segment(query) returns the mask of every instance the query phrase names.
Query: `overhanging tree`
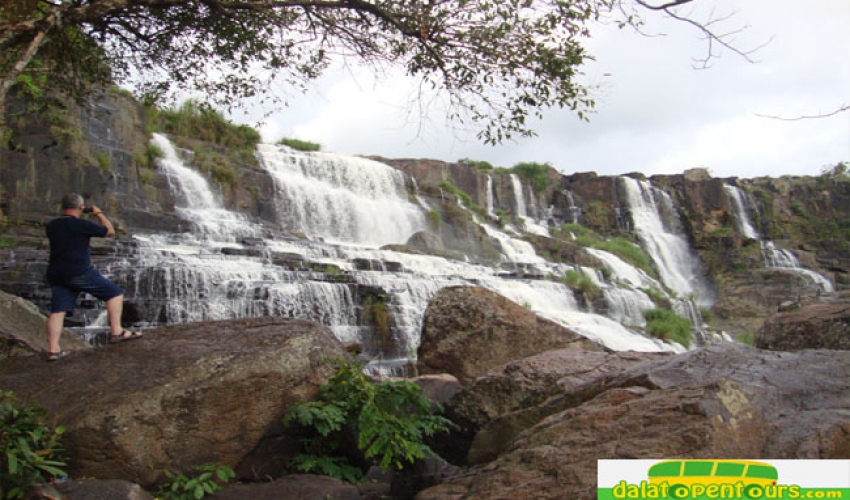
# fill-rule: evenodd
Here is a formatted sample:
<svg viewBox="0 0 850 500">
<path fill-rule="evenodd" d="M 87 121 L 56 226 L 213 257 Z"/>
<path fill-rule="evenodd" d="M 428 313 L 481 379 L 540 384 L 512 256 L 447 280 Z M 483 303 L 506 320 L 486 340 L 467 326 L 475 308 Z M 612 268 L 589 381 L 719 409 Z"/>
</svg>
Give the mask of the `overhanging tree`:
<svg viewBox="0 0 850 500">
<path fill-rule="evenodd" d="M 450 98 L 452 120 L 473 122 L 480 129 L 479 138 L 493 144 L 516 135 L 534 135 L 526 120 L 551 107 L 570 109 L 583 119 L 595 104 L 588 90 L 577 81 L 581 66 L 590 56 L 581 45 L 591 22 L 606 13 L 620 14 L 622 24 L 638 25 L 640 20 L 631 7 L 648 11 L 662 11 L 681 19 L 675 8 L 697 0 L 677 0 L 654 5 L 642 0 L 0 0 L 0 111 L 4 110 L 9 91 L 16 85 L 39 88 L 40 83 L 79 96 L 90 84 L 133 79 L 139 82 L 139 92 L 155 97 L 182 92 L 203 93 L 213 103 L 227 106 L 264 93 L 275 80 L 296 88 L 305 88 L 337 58 L 352 58 L 377 66 L 392 63 Z M 699 24 L 712 41 L 724 40 L 712 31 L 710 23 Z"/>
</svg>

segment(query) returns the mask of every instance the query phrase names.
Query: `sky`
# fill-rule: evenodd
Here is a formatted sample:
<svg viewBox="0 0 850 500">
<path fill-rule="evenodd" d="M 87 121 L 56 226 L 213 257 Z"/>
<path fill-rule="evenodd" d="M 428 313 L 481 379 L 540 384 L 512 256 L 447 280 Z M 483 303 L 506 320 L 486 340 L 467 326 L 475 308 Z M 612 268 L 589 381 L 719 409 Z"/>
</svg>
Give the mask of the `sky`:
<svg viewBox="0 0 850 500">
<path fill-rule="evenodd" d="M 648 175 L 681 173 L 690 168 L 707 168 L 713 177 L 752 177 L 792 175 L 817 175 L 841 161 L 850 161 L 850 110 L 831 117 L 791 120 L 777 119 L 826 114 L 850 102 L 850 0 L 698 0 L 693 18 L 730 17 L 716 26 L 720 32 L 738 31 L 733 44 L 745 51 L 758 48 L 748 60 L 730 51 L 721 51 L 708 69 L 696 69 L 694 60 L 705 55 L 706 43 L 693 27 L 649 13 L 645 36 L 607 24 L 595 24 L 585 45 L 595 59 L 584 67 L 584 82 L 592 86 L 597 109 L 588 123 L 561 109 L 545 109 L 543 121 L 533 122 L 537 137 L 515 139 L 494 147 L 478 141 L 473 130 L 461 130 L 447 122 L 438 100 L 424 103 L 426 118 L 420 119 L 419 109 L 410 104 L 416 89 L 415 82 L 401 75 L 374 77 L 370 71 L 354 66 L 332 68 L 307 94 L 291 97 L 289 106 L 269 115 L 259 127 L 265 143 L 288 137 L 320 143 L 323 151 L 401 158 L 424 158 L 452 161 L 467 158 L 509 168 L 520 162 L 549 163 L 564 174 L 592 171 L 604 176 L 638 172 Z M 255 124 L 258 119 L 249 114 L 233 120 Z"/>
</svg>

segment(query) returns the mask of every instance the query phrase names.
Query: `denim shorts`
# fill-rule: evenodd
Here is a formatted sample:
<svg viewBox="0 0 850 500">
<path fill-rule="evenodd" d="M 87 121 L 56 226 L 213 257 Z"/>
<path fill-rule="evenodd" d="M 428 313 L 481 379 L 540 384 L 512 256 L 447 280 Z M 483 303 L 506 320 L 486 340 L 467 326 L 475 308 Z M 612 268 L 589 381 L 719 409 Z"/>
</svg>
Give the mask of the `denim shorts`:
<svg viewBox="0 0 850 500">
<path fill-rule="evenodd" d="M 86 273 L 66 281 L 60 284 L 52 283 L 52 303 L 51 312 L 65 312 L 72 313 L 75 307 L 78 296 L 80 292 L 85 292 L 101 300 L 106 301 L 123 294 L 125 291 L 103 276 L 96 269 L 89 269 Z"/>
</svg>

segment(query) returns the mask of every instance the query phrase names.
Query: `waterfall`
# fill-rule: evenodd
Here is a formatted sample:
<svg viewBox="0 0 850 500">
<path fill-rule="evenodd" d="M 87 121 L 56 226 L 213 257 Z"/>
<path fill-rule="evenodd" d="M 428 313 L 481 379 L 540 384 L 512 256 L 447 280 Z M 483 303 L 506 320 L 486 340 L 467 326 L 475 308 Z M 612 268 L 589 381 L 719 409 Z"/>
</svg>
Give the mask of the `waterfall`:
<svg viewBox="0 0 850 500">
<path fill-rule="evenodd" d="M 568 202 L 568 207 L 572 224 L 578 224 L 582 213 L 582 209 L 575 204 L 573 193 L 569 190 L 565 190 L 564 193 L 566 194 Z"/>
<path fill-rule="evenodd" d="M 487 214 L 492 217 L 496 217 L 495 213 L 494 202 L 494 192 L 493 181 L 492 177 L 489 173 L 487 176 L 487 181 L 485 197 Z"/>
<path fill-rule="evenodd" d="M 834 287 L 831 281 L 822 275 L 812 270 L 801 267 L 799 261 L 794 253 L 789 250 L 777 248 L 772 241 L 762 241 L 761 246 L 765 261 L 766 267 L 772 268 L 785 269 L 798 274 L 805 276 L 813 283 L 819 285 L 824 292 L 834 292 Z"/>
<path fill-rule="evenodd" d="M 524 193 L 522 184 L 519 178 L 516 174 L 511 174 L 509 175 L 512 185 L 517 214 L 516 215 L 521 218 L 524 218 L 528 216 Z"/>
<path fill-rule="evenodd" d="M 634 229 L 644 248 L 652 259 L 663 283 L 682 299 L 694 299 L 703 306 L 713 304 L 713 297 L 708 287 L 703 281 L 700 260 L 692 253 L 688 240 L 683 232 L 677 211 L 669 194 L 652 186 L 648 181 L 641 181 L 627 177 L 621 177 L 628 206 L 631 212 Z"/>
<path fill-rule="evenodd" d="M 628 327 L 642 325 L 642 311 L 654 306 L 642 289 L 664 289 L 659 282 L 607 252 L 589 250 L 610 268 L 610 282 L 596 269 L 581 268 L 603 291 L 608 317 L 593 312 L 577 302 L 570 288 L 556 279 L 574 266 L 549 262 L 537 254 L 531 244 L 472 217 L 502 248 L 504 264 L 493 267 L 431 255 L 411 254 L 378 248 L 389 243 L 404 243 L 412 234 L 427 228 L 421 202 L 407 190 L 404 175 L 378 162 L 332 154 L 303 153 L 265 144 L 257 149 L 262 164 L 276 184 L 275 205 L 281 225 L 304 236 L 278 236 L 223 208 L 220 198 L 202 175 L 183 164 L 167 137 L 157 135 L 154 139 L 165 155 L 160 164 L 168 179 L 178 206 L 177 215 L 191 222 L 191 232 L 180 234 L 135 234 L 134 261 L 114 262 L 107 271 L 126 285 L 131 310 L 143 326 L 271 315 L 311 320 L 326 326 L 343 342 L 360 342 L 376 370 L 398 373 L 417 352 L 427 303 L 444 287 L 464 285 L 484 287 L 613 350 L 678 351 L 684 348 L 653 339 Z M 373 328 L 363 323 L 365 296 L 381 296 L 391 315 L 391 347 L 376 345 Z M 523 273 L 505 273 L 507 266 L 522 267 Z"/>
<path fill-rule="evenodd" d="M 749 205 L 745 200 L 744 195 L 739 187 L 725 184 L 723 185 L 732 203 L 734 211 L 735 224 L 738 231 L 744 238 L 755 239 L 759 239 L 759 235 L 752 226 L 747 210 Z"/>
<path fill-rule="evenodd" d="M 751 225 L 747 211 L 750 204 L 748 199 L 741 189 L 736 186 L 724 185 L 734 208 L 736 228 L 743 237 L 759 240 L 764 258 L 765 266 L 769 268 L 785 269 L 798 274 L 806 276 L 810 281 L 820 286 L 824 292 L 833 292 L 834 288 L 830 280 L 817 272 L 801 267 L 796 255 L 790 250 L 780 249 L 771 241 L 761 239 L 759 235 Z"/>
<path fill-rule="evenodd" d="M 377 247 L 388 244 L 404 244 L 412 234 L 427 228 L 424 212 L 421 208 L 409 202 L 404 176 L 401 172 L 378 162 L 366 159 L 318 152 L 301 152 L 282 146 L 260 145 L 258 151 L 262 165 L 273 177 L 277 184 L 276 202 L 281 225 L 291 230 L 303 233 L 309 237 L 318 237 L 331 241 Z"/>
<path fill-rule="evenodd" d="M 161 134 L 153 133 L 151 143 L 163 153 L 163 157 L 156 160 L 168 178 L 172 188 L 178 199 L 177 214 L 191 223 L 198 232 L 207 237 L 225 241 L 235 241 L 235 238 L 249 236 L 255 237 L 260 235 L 260 228 L 250 222 L 240 214 L 224 209 L 219 198 L 211 189 L 206 179 L 200 173 L 185 166 L 174 146 L 168 138 Z"/>
</svg>

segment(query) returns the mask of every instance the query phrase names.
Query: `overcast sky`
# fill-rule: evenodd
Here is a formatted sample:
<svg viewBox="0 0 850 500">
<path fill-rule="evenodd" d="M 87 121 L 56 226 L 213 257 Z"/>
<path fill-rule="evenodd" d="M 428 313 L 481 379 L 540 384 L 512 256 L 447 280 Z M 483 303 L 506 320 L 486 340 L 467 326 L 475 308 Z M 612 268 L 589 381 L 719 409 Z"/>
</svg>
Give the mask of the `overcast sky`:
<svg viewBox="0 0 850 500">
<path fill-rule="evenodd" d="M 586 82 L 596 87 L 597 111 L 587 123 L 562 110 L 550 109 L 535 127 L 539 137 L 515 140 L 495 147 L 481 144 L 472 132 L 456 131 L 433 103 L 425 123 L 409 103 L 416 85 L 402 77 L 372 78 L 369 72 L 358 68 L 340 68 L 327 74 L 309 94 L 291 99 L 290 106 L 268 117 L 261 129 L 265 142 L 291 137 L 320 143 L 325 151 L 352 154 L 371 154 L 394 158 L 429 158 L 450 161 L 468 158 L 506 167 L 525 161 L 548 162 L 564 173 L 594 171 L 603 176 L 639 171 L 648 175 L 680 173 L 689 168 L 706 167 L 714 177 L 745 177 L 819 174 L 826 166 L 850 160 L 850 111 L 828 118 L 786 121 L 757 116 L 770 115 L 790 118 L 829 112 L 850 102 L 850 0 L 700 0 L 696 17 L 709 15 L 708 6 L 718 15 L 735 14 L 717 30 L 724 31 L 747 28 L 736 37 L 735 45 L 745 50 L 770 42 L 751 56 L 756 64 L 725 50 L 707 70 L 695 70 L 693 60 L 704 55 L 706 44 L 692 27 L 648 15 L 650 24 L 645 31 L 664 35 L 647 37 L 611 26 L 596 25 L 586 46 L 596 59 L 585 67 Z"/>
</svg>

